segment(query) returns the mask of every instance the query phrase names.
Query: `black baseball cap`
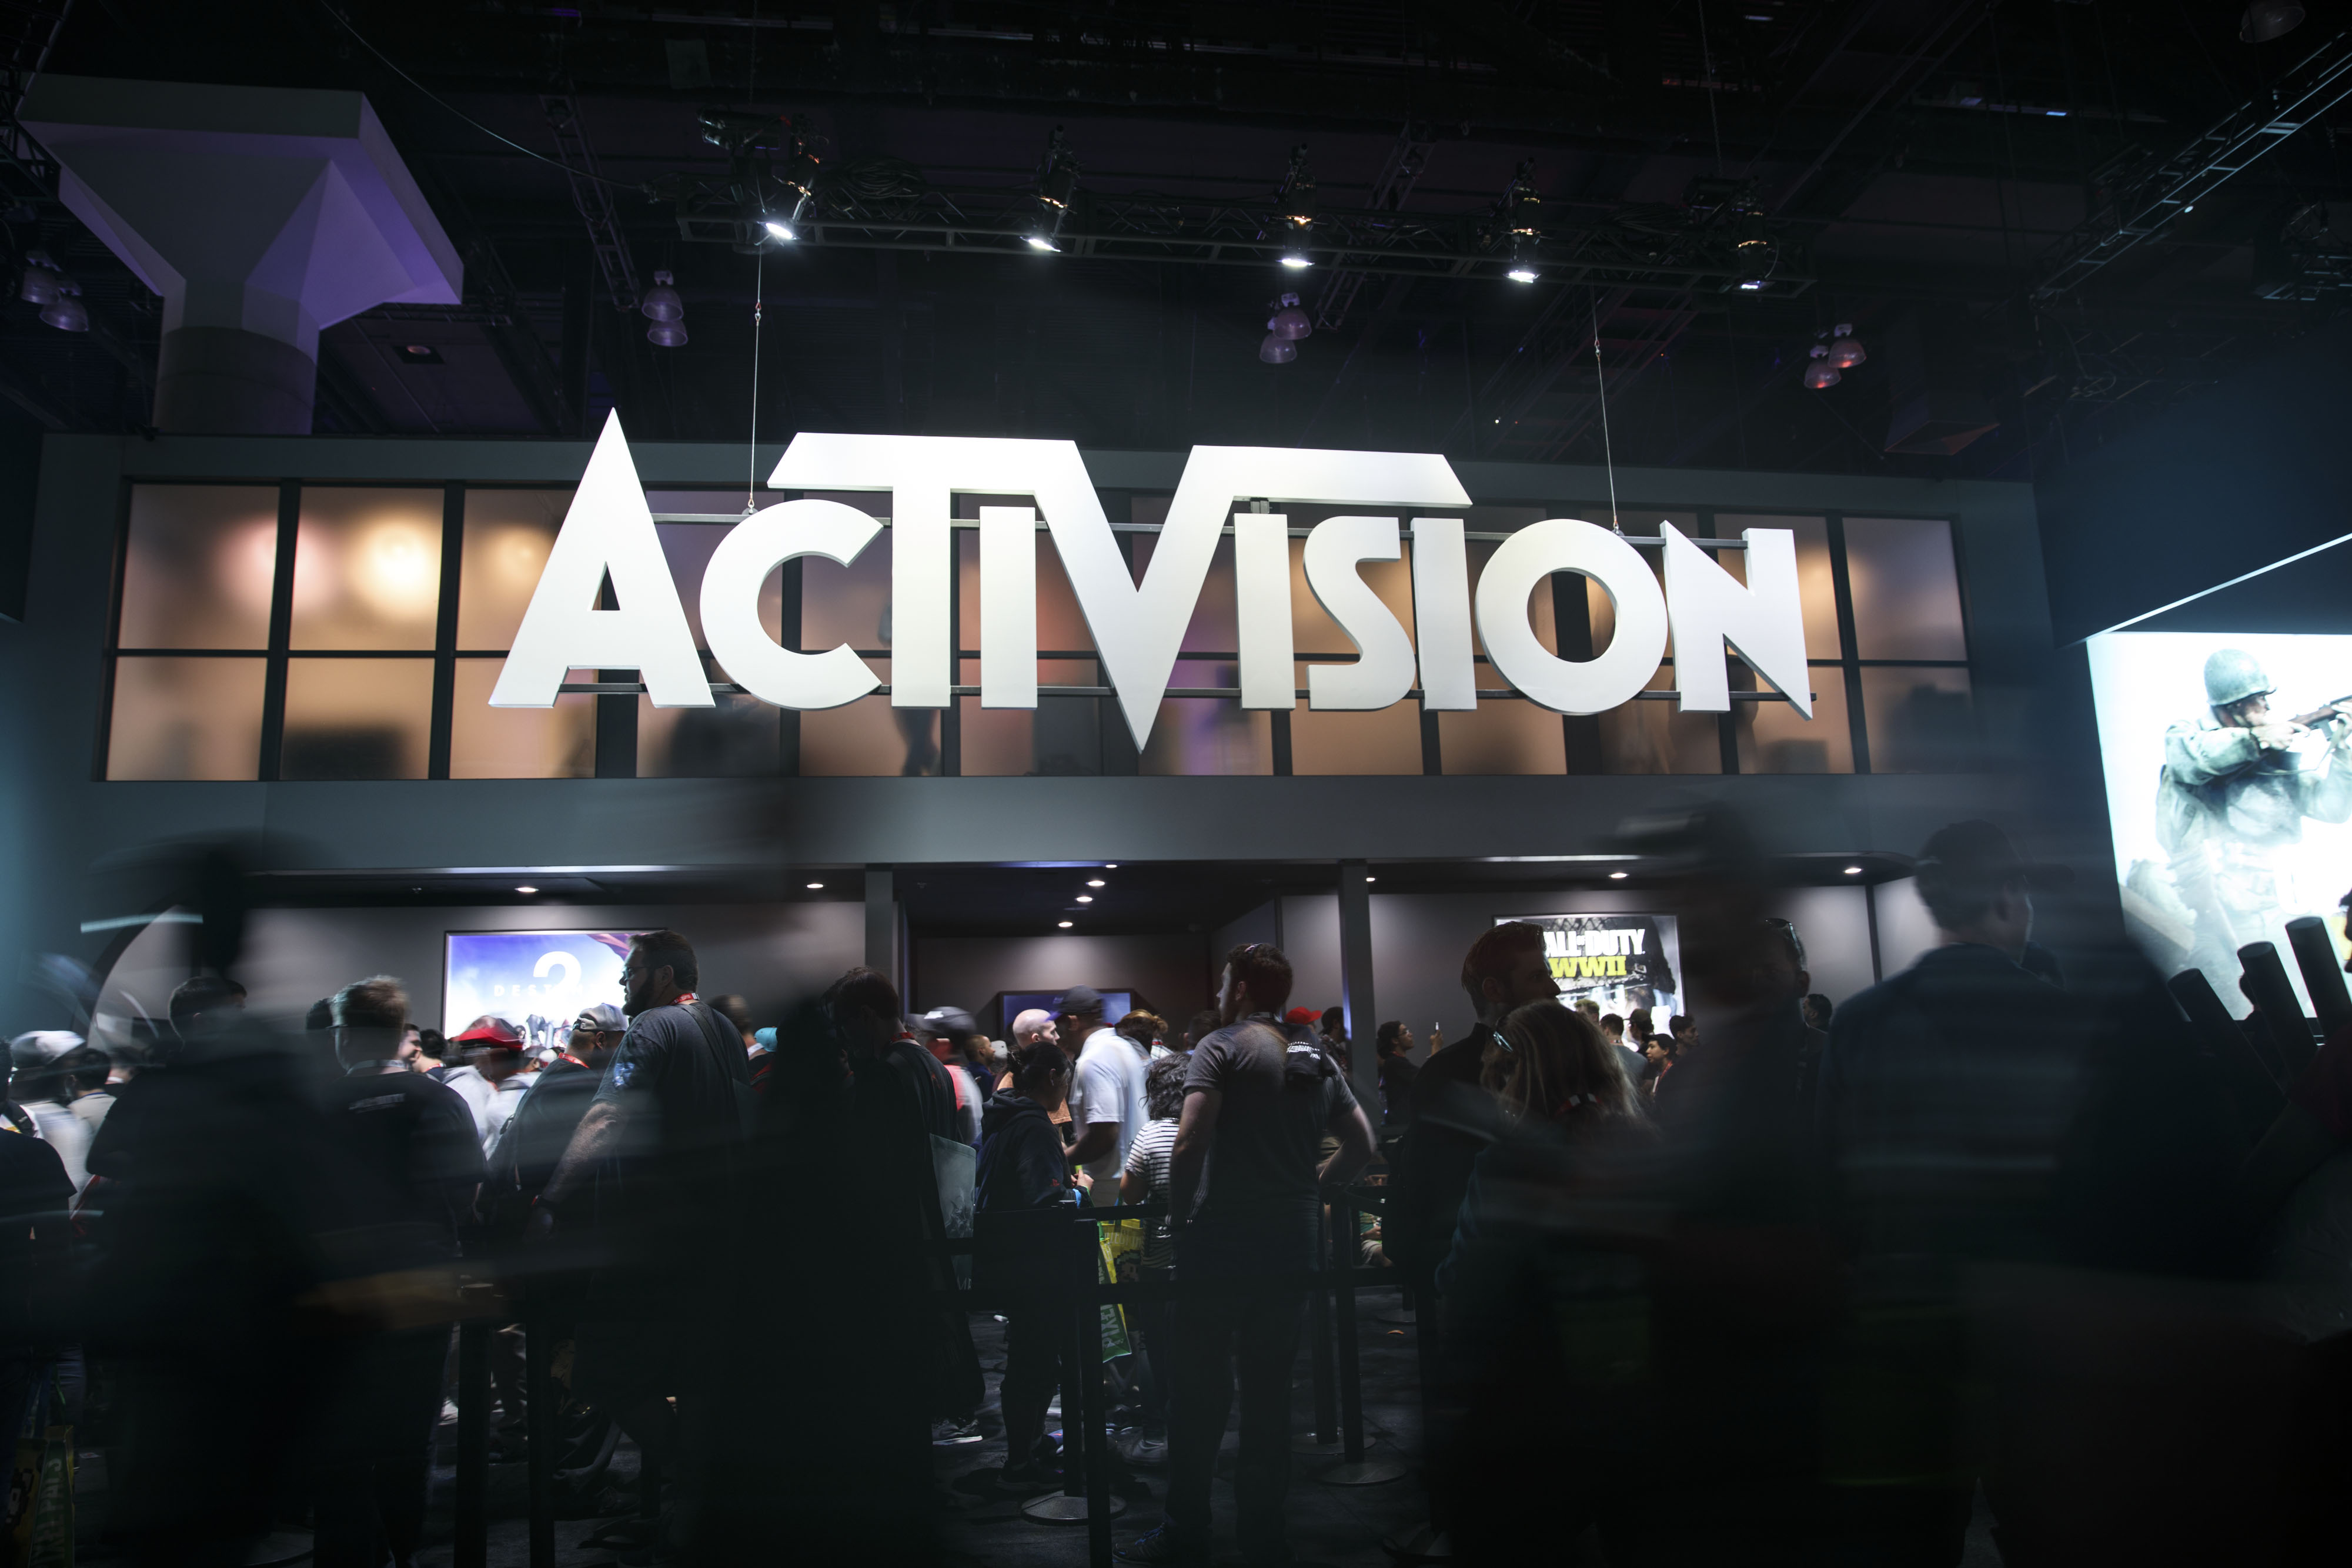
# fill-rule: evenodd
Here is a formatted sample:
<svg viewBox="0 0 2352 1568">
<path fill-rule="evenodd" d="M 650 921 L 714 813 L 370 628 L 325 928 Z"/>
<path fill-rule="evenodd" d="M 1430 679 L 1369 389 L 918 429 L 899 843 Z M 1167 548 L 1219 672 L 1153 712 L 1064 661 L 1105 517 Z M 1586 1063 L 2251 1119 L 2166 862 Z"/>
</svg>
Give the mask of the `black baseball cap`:
<svg viewBox="0 0 2352 1568">
<path fill-rule="evenodd" d="M 1948 825 L 1928 837 L 1913 868 L 1922 884 L 1990 889 L 2019 882 L 2038 892 L 2071 885 L 2074 873 L 2063 864 L 2026 862 L 2002 830 L 1988 821 L 1971 820 Z"/>
<path fill-rule="evenodd" d="M 1100 1016 L 1105 1010 L 1105 999 L 1099 992 L 1089 987 L 1081 985 L 1070 988 L 1062 996 L 1058 1004 L 1060 1012 L 1073 1016 Z"/>
</svg>

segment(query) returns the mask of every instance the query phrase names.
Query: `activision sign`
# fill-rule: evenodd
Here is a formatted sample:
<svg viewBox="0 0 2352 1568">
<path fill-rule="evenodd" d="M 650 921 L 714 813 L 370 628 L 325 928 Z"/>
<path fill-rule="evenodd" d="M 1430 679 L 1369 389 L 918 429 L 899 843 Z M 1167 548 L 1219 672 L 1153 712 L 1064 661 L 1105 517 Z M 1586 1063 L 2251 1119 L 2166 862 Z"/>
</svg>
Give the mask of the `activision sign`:
<svg viewBox="0 0 2352 1568">
<path fill-rule="evenodd" d="M 1312 664 L 1307 678 L 1312 709 L 1372 710 L 1397 704 L 1419 685 L 1425 708 L 1465 712 L 1476 706 L 1475 633 L 1497 674 L 1525 696 L 1562 714 L 1596 714 L 1633 699 L 1659 668 L 1672 633 L 1682 710 L 1728 711 L 1727 645 L 1809 719 L 1811 703 L 1793 533 L 1777 528 L 1744 532 L 1745 583 L 1668 523 L 1661 575 L 1619 534 L 1584 520 L 1554 517 L 1520 528 L 1493 551 L 1471 593 L 1464 522 L 1458 516 L 1411 517 L 1414 631 L 1410 634 L 1360 576 L 1359 562 L 1403 557 L 1402 512 L 1471 504 L 1447 461 L 1438 455 L 1202 445 L 1192 450 L 1140 583 L 1119 549 L 1075 443 L 1045 440 L 800 434 L 768 480 L 772 488 L 886 493 L 892 543 L 892 706 L 939 709 L 952 702 L 953 495 L 1031 496 L 1036 505 L 979 507 L 980 704 L 992 709 L 1037 706 L 1036 552 L 1041 513 L 1138 747 L 1147 742 L 1221 535 L 1234 529 L 1241 703 L 1245 709 L 1295 706 L 1288 520 L 1279 510 L 1246 510 L 1250 501 L 1378 508 L 1378 515 L 1329 516 L 1307 533 L 1302 554 L 1309 590 L 1360 651 L 1355 663 Z M 495 707 L 549 707 L 571 669 L 636 668 L 656 706 L 710 706 L 714 700 L 617 417 L 607 421 L 489 700 Z M 701 585 L 700 617 L 710 654 L 747 693 L 783 708 L 834 708 L 876 691 L 880 677 L 845 644 L 814 653 L 779 646 L 759 622 L 761 585 L 782 563 L 806 557 L 849 564 L 882 530 L 877 517 L 838 501 L 806 497 L 768 506 L 734 525 L 711 558 Z M 1614 601 L 1615 629 L 1606 648 L 1591 660 L 1562 660 L 1542 645 L 1529 618 L 1530 595 L 1552 572 L 1575 571 L 1600 582 Z M 617 607 L 596 607 L 608 576 Z"/>
</svg>

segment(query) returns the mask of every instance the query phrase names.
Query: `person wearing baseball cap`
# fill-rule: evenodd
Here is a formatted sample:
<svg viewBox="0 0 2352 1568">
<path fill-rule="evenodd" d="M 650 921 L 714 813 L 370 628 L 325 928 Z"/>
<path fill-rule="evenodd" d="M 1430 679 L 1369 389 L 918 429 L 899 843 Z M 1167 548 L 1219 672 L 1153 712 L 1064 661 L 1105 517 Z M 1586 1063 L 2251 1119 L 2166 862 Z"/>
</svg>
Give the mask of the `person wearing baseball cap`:
<svg viewBox="0 0 2352 1568">
<path fill-rule="evenodd" d="M 445 1085 L 459 1093 L 473 1110 L 483 1151 L 487 1155 L 511 1117 L 532 1080 L 524 1074 L 523 1038 L 519 1028 L 506 1019 L 483 1014 L 448 1041 L 465 1057 L 466 1069 L 449 1073 Z"/>
<path fill-rule="evenodd" d="M 2034 923 L 2034 894 L 2064 883 L 2064 869 L 2029 862 L 1998 826 L 1980 820 L 1952 823 L 1928 837 L 1915 863 L 1916 893 L 1936 926 L 1937 942 L 1908 968 L 1850 998 L 1835 1013 L 1821 1063 L 1816 1120 L 1828 1182 L 1826 1217 L 1853 1257 L 1859 1313 L 1898 1312 L 1918 1325 L 1898 1347 L 1864 1348 L 1855 1373 L 1880 1388 L 1925 1390 L 1910 1409 L 1892 1409 L 1872 1506 L 1880 1544 L 1890 1557 L 1958 1552 L 1975 1481 L 1966 1475 L 1923 1481 L 1964 1448 L 1956 1400 L 1939 1396 L 1968 1377 L 1961 1303 L 1951 1282 L 1965 1261 L 2047 1258 L 2053 1245 L 2062 1142 L 2074 1118 L 2097 1021 L 2064 993 L 2022 967 Z"/>
<path fill-rule="evenodd" d="M 529 1211 L 550 1179 L 602 1082 L 605 1069 L 626 1031 L 627 1022 L 617 1005 L 599 1003 L 582 1009 L 570 1023 L 566 1041 L 540 1072 L 491 1150 L 485 1197 L 494 1228 L 519 1235 Z"/>
</svg>

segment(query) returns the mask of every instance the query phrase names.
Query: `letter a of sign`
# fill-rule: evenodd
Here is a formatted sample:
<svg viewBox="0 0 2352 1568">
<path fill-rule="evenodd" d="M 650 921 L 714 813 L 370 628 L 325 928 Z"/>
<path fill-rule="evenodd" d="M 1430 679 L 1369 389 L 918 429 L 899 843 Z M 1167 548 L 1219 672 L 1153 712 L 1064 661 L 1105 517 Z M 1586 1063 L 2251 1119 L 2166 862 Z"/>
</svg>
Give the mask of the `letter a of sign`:
<svg viewBox="0 0 2352 1568">
<path fill-rule="evenodd" d="M 656 707 L 711 706 L 714 703 L 616 413 L 608 416 L 488 702 L 497 707 L 549 707 L 554 703 L 570 668 L 637 668 Z M 609 574 L 617 609 L 597 609 L 600 588 Z"/>
</svg>

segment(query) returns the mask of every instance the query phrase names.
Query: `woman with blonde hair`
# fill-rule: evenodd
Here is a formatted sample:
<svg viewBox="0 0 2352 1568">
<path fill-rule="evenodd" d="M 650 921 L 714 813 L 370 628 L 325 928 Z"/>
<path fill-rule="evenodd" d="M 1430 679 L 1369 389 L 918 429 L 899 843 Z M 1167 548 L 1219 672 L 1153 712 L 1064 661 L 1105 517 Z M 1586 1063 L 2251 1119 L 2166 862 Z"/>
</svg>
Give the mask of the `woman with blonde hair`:
<svg viewBox="0 0 2352 1568">
<path fill-rule="evenodd" d="M 1526 1004 L 1508 1014 L 1501 1023 L 1501 1049 L 1489 1051 L 1482 1076 L 1485 1086 L 1498 1095 L 1511 1119 L 1558 1122 L 1576 1113 L 1642 1121 L 1645 1117 L 1622 1061 L 1622 1053 L 1589 1015 L 1552 999 Z"/>
</svg>

